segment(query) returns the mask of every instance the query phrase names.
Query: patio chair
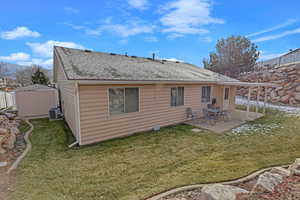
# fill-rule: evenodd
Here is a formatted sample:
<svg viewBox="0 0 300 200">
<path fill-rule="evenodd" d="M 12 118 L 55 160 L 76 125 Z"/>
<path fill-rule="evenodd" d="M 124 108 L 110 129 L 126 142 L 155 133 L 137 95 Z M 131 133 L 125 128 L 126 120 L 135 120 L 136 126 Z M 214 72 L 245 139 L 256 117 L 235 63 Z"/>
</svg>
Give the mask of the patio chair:
<svg viewBox="0 0 300 200">
<path fill-rule="evenodd" d="M 188 107 L 190 108 L 186 108 L 186 115 L 188 119 L 192 119 L 192 120 L 196 119 L 196 115 L 197 114 L 193 113 L 192 108 Z"/>
<path fill-rule="evenodd" d="M 228 121 L 230 118 L 230 112 L 227 110 L 222 110 L 222 112 L 221 110 L 219 114 L 220 116 L 221 119 L 222 117 L 223 121 Z"/>
<path fill-rule="evenodd" d="M 203 110 L 204 118 L 204 119 L 207 123 L 208 121 L 210 125 L 215 125 L 216 123 L 216 116 L 208 112 L 208 110 L 204 108 Z"/>
</svg>

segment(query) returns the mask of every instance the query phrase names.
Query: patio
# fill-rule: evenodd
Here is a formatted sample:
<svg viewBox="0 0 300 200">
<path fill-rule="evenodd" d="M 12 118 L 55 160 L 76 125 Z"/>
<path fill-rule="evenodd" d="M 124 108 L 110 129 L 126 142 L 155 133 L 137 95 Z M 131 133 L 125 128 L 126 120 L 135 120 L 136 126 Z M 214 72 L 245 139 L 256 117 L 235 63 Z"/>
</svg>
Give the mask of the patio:
<svg viewBox="0 0 300 200">
<path fill-rule="evenodd" d="M 222 133 L 228 131 L 245 123 L 248 121 L 252 121 L 264 116 L 263 114 L 256 112 L 248 112 L 248 115 L 246 111 L 239 110 L 235 110 L 231 112 L 229 116 L 229 120 L 224 121 L 222 120 L 218 120 L 215 124 L 211 124 L 206 120 L 202 118 L 186 121 L 185 124 L 191 125 L 197 127 L 209 130 L 218 133 Z"/>
</svg>

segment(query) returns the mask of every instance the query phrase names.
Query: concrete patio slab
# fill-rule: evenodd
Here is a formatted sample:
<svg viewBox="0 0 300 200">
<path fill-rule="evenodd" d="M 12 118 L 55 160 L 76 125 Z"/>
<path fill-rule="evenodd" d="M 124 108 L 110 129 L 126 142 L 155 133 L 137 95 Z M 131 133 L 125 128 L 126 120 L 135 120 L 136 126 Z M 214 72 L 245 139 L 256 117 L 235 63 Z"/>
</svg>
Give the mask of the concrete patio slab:
<svg viewBox="0 0 300 200">
<path fill-rule="evenodd" d="M 193 120 L 187 121 L 185 123 L 193 126 L 209 130 L 218 133 L 222 133 L 228 131 L 241 125 L 249 121 L 252 121 L 264 116 L 264 115 L 260 113 L 250 112 L 247 118 L 247 112 L 245 111 L 239 110 L 235 110 L 231 112 L 229 116 L 229 120 L 223 121 L 217 121 L 216 124 L 210 124 L 208 121 L 201 118 Z"/>
</svg>

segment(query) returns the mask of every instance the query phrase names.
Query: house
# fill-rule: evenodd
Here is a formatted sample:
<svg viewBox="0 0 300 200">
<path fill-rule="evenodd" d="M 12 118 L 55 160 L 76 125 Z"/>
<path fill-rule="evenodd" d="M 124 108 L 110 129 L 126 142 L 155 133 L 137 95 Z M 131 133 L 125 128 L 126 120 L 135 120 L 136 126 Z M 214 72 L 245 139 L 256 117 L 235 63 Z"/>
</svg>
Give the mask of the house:
<svg viewBox="0 0 300 200">
<path fill-rule="evenodd" d="M 258 62 L 256 66 L 256 68 L 260 69 L 261 68 L 271 68 L 278 67 L 285 64 L 294 63 L 300 62 L 300 48 L 299 48 L 292 50 L 292 49 L 288 52 L 284 54 L 274 58 Z"/>
<path fill-rule="evenodd" d="M 156 60 L 152 58 L 146 58 L 108 53 L 93 52 L 89 50 L 80 50 L 55 46 L 54 51 L 54 80 L 59 90 L 60 102 L 66 121 L 80 145 L 94 143 L 139 132 L 183 122 L 187 120 L 186 109 L 191 107 L 193 111 L 200 111 L 211 103 L 212 99 L 216 99 L 217 105 L 223 109 L 231 110 L 235 109 L 235 97 L 236 87 L 240 85 L 259 86 L 260 84 L 242 82 L 187 63 L 162 60 Z"/>
</svg>

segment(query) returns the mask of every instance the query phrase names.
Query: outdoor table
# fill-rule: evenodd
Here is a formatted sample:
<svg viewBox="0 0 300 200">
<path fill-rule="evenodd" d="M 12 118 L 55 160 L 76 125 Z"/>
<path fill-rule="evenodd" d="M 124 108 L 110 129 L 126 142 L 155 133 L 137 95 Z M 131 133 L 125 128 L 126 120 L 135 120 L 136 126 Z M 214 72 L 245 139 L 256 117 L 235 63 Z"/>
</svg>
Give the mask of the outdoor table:
<svg viewBox="0 0 300 200">
<path fill-rule="evenodd" d="M 221 112 L 221 110 L 217 108 L 209 108 L 207 109 L 208 113 L 214 114 L 212 115 L 217 118 L 218 117 L 220 112 Z"/>
</svg>

